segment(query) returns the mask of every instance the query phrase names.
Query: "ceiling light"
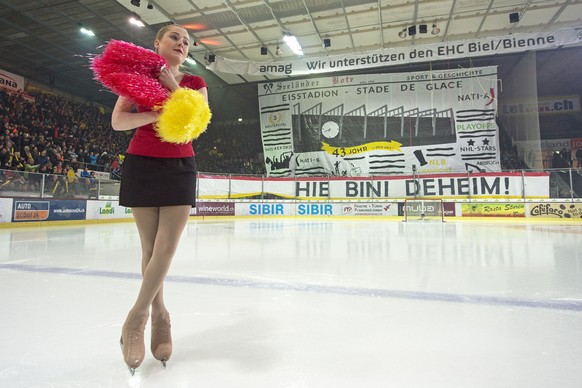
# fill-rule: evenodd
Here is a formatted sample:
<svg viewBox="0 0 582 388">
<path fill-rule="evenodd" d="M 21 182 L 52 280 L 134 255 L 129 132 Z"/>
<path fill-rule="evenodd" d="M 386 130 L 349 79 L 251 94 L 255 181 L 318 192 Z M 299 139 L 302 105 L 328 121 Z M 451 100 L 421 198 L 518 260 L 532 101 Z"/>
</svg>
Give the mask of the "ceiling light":
<svg viewBox="0 0 582 388">
<path fill-rule="evenodd" d="M 135 6 L 138 7 L 140 6 L 140 0 L 131 0 L 130 3 Z"/>
<path fill-rule="evenodd" d="M 145 25 L 140 19 L 135 17 L 131 17 L 129 20 L 130 24 L 132 24 L 139 27 L 145 27 Z"/>
<path fill-rule="evenodd" d="M 406 38 L 407 37 L 406 28 L 403 29 L 403 30 L 398 33 L 398 36 L 402 39 Z"/>
<path fill-rule="evenodd" d="M 283 55 L 283 53 L 282 49 L 278 46 L 277 45 L 275 53 L 278 57 L 279 56 Z"/>
<path fill-rule="evenodd" d="M 91 30 L 84 27 L 81 27 L 80 29 L 80 33 L 81 32 L 86 35 L 91 36 L 95 36 L 95 33 Z"/>
<path fill-rule="evenodd" d="M 323 46 L 326 48 L 331 47 L 331 39 L 329 38 L 324 38 L 323 41 Z"/>
<path fill-rule="evenodd" d="M 152 9 L 154 8 L 152 4 L 150 3 L 148 3 L 147 8 L 151 10 Z"/>
<path fill-rule="evenodd" d="M 208 62 L 211 63 L 215 62 L 216 58 L 217 57 L 213 54 L 209 54 L 208 57 Z"/>
<path fill-rule="evenodd" d="M 284 33 L 283 39 L 287 45 L 295 54 L 299 55 L 303 55 L 303 52 L 301 47 L 296 37 L 293 35 L 289 33 Z"/>
<path fill-rule="evenodd" d="M 412 26 L 408 27 L 408 35 L 412 36 L 416 35 L 416 26 Z"/>
<path fill-rule="evenodd" d="M 432 30 L 431 33 L 432 35 L 436 35 L 440 33 L 441 30 L 440 29 L 435 22 L 432 26 Z"/>
<path fill-rule="evenodd" d="M 266 46 L 265 48 L 264 46 L 260 48 L 260 54 L 262 55 L 266 55 L 268 54 L 268 50 Z"/>
<path fill-rule="evenodd" d="M 419 28 L 419 33 L 427 33 L 428 29 L 427 31 L 427 26 L 426 24 L 422 24 L 418 26 Z"/>
<path fill-rule="evenodd" d="M 186 60 L 184 61 L 191 65 L 196 65 L 196 61 L 194 59 L 191 54 L 188 54 Z"/>
</svg>

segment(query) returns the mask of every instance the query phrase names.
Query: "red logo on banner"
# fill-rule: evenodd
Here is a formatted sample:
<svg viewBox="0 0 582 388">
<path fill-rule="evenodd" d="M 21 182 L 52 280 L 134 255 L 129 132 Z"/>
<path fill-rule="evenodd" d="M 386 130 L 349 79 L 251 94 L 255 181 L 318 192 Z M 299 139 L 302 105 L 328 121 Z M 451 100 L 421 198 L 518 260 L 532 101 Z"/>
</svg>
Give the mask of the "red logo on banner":
<svg viewBox="0 0 582 388">
<path fill-rule="evenodd" d="M 575 139 L 571 139 L 570 142 L 571 146 L 569 147 L 572 149 L 582 149 L 582 138 L 573 138 Z"/>
</svg>

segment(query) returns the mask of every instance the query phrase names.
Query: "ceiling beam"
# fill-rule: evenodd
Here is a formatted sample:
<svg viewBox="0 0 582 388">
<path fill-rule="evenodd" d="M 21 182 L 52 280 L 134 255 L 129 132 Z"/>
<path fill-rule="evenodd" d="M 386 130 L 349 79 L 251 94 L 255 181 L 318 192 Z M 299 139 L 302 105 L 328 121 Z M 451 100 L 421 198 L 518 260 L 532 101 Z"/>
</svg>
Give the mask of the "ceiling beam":
<svg viewBox="0 0 582 388">
<path fill-rule="evenodd" d="M 377 0 L 378 9 L 379 27 L 381 46 L 383 48 L 385 48 L 385 44 L 383 30 L 384 22 L 383 24 L 382 7 L 382 3 L 381 5 L 382 0 Z"/>
</svg>

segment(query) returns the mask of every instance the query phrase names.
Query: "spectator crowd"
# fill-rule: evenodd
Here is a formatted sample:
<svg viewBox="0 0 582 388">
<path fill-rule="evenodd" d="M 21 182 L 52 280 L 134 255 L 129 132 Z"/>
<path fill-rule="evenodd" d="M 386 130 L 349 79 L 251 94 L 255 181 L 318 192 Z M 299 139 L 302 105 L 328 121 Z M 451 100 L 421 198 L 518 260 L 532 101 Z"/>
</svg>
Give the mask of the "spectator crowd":
<svg viewBox="0 0 582 388">
<path fill-rule="evenodd" d="M 56 95 L 36 90 L 23 94 L 0 89 L 0 170 L 15 171 L 8 176 L 4 175 L 0 185 L 12 185 L 19 189 L 27 189 L 18 186 L 18 182 L 25 181 L 19 173 L 34 173 L 53 174 L 57 177 L 53 189 L 66 189 L 78 182 L 80 171 L 86 165 L 90 170 L 105 171 L 112 171 L 112 166 L 119 163 L 119 159 L 127 146 L 129 139 L 128 134 L 111 131 L 108 114 L 96 107 L 74 103 Z M 26 180 L 26 184 L 35 184 L 36 179 Z"/>
<path fill-rule="evenodd" d="M 202 134 L 194 143 L 194 147 L 197 156 L 196 160 L 197 166 L 199 171 L 213 173 L 246 174 L 265 174 L 264 160 L 260 156 L 262 149 L 261 136 L 258 123 L 253 125 L 233 123 L 212 124 L 212 126 L 207 132 Z"/>
<path fill-rule="evenodd" d="M 29 91 L 25 94 L 13 92 L 0 88 L 0 169 L 55 174 L 66 174 L 71 169 L 78 176 L 85 165 L 91 170 L 112 172 L 112 179 L 120 178 L 123 157 L 132 135 L 132 131 L 118 132 L 111 129 L 110 114 L 99 108 L 85 104 L 74 103 L 60 96 L 39 90 Z M 198 170 L 218 173 L 263 174 L 262 161 L 257 158 L 261 150 L 260 135 L 257 127 L 255 133 L 243 126 L 231 126 L 223 125 L 210 129 L 195 142 L 194 147 L 197 154 Z"/>
</svg>

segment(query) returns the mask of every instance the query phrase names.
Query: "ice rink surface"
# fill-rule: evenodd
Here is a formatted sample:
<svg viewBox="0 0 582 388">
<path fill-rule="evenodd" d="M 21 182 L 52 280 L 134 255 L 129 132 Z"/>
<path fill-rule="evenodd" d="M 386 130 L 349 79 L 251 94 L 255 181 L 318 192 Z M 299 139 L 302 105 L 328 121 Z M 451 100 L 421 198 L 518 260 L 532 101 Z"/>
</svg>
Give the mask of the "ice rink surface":
<svg viewBox="0 0 582 388">
<path fill-rule="evenodd" d="M 149 323 L 146 329 L 146 358 L 133 378 L 125 367 L 119 345 L 120 329 L 137 294 L 140 276 L 139 238 L 134 223 L 124 223 L 0 228 L 0 387 L 186 387 L 255 388 L 302 387 L 327 388 L 361 387 L 578 388 L 582 386 L 582 223 L 532 223 L 512 221 L 408 222 L 389 220 L 263 219 L 190 220 L 164 286 L 172 321 L 174 352 L 166 369 L 149 352 Z"/>
</svg>

